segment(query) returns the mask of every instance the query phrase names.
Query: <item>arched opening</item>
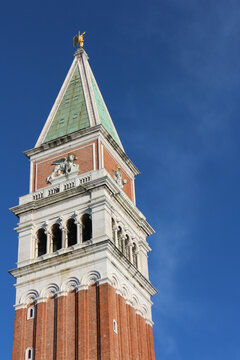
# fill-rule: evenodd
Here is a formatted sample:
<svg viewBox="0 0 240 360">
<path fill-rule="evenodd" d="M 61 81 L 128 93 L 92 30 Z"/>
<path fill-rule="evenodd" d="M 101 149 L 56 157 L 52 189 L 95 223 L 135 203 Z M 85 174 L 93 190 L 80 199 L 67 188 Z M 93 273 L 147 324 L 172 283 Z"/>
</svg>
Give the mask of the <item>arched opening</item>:
<svg viewBox="0 0 240 360">
<path fill-rule="evenodd" d="M 113 323 L 113 329 L 116 334 L 118 334 L 117 322 L 114 318 Z"/>
<path fill-rule="evenodd" d="M 33 319 L 35 315 L 35 308 L 36 307 L 32 306 L 28 308 L 27 315 L 27 320 Z"/>
<path fill-rule="evenodd" d="M 54 224 L 52 227 L 52 236 L 53 248 L 53 252 L 54 252 L 62 248 L 62 232 L 59 224 Z"/>
<path fill-rule="evenodd" d="M 47 236 L 44 229 L 42 228 L 37 231 L 37 255 L 38 257 L 42 255 L 46 254 L 47 250 Z"/>
<path fill-rule="evenodd" d="M 137 248 L 135 243 L 134 243 L 132 248 L 133 264 L 137 269 L 138 267 L 138 261 Z"/>
<path fill-rule="evenodd" d="M 33 358 L 33 349 L 31 348 L 27 348 L 25 352 L 25 360 L 32 360 Z"/>
<path fill-rule="evenodd" d="M 67 231 L 68 247 L 72 246 L 76 244 L 77 244 L 77 226 L 73 218 L 72 218 L 67 221 Z"/>
<path fill-rule="evenodd" d="M 84 242 L 90 240 L 92 237 L 92 222 L 89 214 L 84 214 L 82 217 L 82 241 Z"/>
</svg>

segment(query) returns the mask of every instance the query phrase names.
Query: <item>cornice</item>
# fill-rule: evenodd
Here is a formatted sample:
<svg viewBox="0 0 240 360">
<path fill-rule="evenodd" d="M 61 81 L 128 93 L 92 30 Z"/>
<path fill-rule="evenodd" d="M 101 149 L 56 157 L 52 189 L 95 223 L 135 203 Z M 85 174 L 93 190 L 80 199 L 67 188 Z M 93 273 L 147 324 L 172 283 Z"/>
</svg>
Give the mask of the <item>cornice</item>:
<svg viewBox="0 0 240 360">
<path fill-rule="evenodd" d="M 101 187 L 105 187 L 119 204 L 126 213 L 136 222 L 139 227 L 143 229 L 148 236 L 154 233 L 153 229 L 148 223 L 143 215 L 127 197 L 119 188 L 110 176 L 106 175 L 99 178 L 90 181 L 83 186 L 81 185 L 44 198 L 38 200 L 34 200 L 22 205 L 20 205 L 10 208 L 11 211 L 17 216 L 18 216 L 26 212 L 33 211 L 56 203 L 62 201 L 66 200 L 77 195 L 82 195 L 88 192 L 95 191 Z"/>
<path fill-rule="evenodd" d="M 73 250 L 68 251 L 67 253 L 59 254 L 55 256 L 45 259 L 39 260 L 30 264 L 22 266 L 18 268 L 10 270 L 9 273 L 16 279 L 27 275 L 31 273 L 37 272 L 46 269 L 50 267 L 54 267 L 62 263 L 64 263 L 96 253 L 107 252 L 109 256 L 109 261 L 113 257 L 117 259 L 127 270 L 133 279 L 135 279 L 140 287 L 148 292 L 151 297 L 158 292 L 153 286 L 136 268 L 121 252 L 112 242 L 111 240 L 107 239 L 100 242 L 87 245 L 85 247 Z M 115 265 L 117 268 L 117 262 Z M 18 287 L 18 285 L 15 286 Z"/>
</svg>

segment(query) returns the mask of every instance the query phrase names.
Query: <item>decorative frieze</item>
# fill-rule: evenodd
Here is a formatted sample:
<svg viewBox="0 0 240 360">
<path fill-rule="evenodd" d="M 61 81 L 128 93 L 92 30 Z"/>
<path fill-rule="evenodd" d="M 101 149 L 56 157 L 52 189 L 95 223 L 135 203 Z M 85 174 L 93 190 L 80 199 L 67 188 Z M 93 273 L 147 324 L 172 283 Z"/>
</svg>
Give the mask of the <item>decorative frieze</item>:
<svg viewBox="0 0 240 360">
<path fill-rule="evenodd" d="M 57 298 L 63 296 L 67 296 L 68 292 L 72 292 L 73 291 L 78 292 L 82 290 L 88 290 L 88 287 L 96 284 L 100 286 L 107 283 L 113 287 L 114 287 L 116 294 L 124 297 L 126 304 L 131 306 L 136 310 L 136 314 L 138 314 L 148 321 L 149 324 L 152 324 L 151 317 L 151 311 L 147 309 L 146 304 L 141 304 L 137 294 L 131 293 L 126 284 L 121 284 L 116 274 L 113 274 L 108 277 L 103 279 L 98 271 L 93 270 L 88 272 L 83 276 L 81 280 L 76 277 L 70 277 L 65 281 L 61 284 L 51 283 L 46 286 L 39 291 L 31 289 L 24 295 L 20 298 L 19 303 L 15 305 L 16 311 L 17 309 L 26 308 L 30 304 L 38 304 L 42 302 L 46 302 L 50 298 Z"/>
</svg>

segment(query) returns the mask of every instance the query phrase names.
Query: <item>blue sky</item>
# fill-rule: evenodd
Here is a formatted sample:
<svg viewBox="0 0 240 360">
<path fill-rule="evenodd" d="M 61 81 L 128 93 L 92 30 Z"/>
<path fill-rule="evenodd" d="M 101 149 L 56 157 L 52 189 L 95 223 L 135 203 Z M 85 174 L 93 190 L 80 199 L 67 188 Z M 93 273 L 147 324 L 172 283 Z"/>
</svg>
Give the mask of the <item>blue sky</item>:
<svg viewBox="0 0 240 360">
<path fill-rule="evenodd" d="M 14 280 L 6 271 L 14 267 L 17 257 L 17 236 L 13 230 L 18 220 L 7 211 L 9 207 L 17 204 L 17 197 L 28 193 L 29 164 L 22 152 L 34 146 L 72 60 L 72 38 L 78 29 L 87 32 L 85 48 L 90 58 L 90 63 L 126 151 L 141 172 L 136 180 L 137 204 L 157 232 L 149 240 L 152 251 L 149 257 L 150 277 L 159 292 L 154 298 L 153 312 L 156 359 L 167 360 L 240 360 L 240 340 L 239 233 L 240 173 L 239 166 L 240 144 L 239 140 L 240 130 L 240 2 L 233 0 L 201 0 L 100 1 L 62 1 L 20 2 L 15 0 L 1 5 L 0 24 L 1 55 L 0 60 L 1 82 L 0 92 L 1 110 L 2 197 L 1 201 L 2 237 L 1 282 L 3 286 L 0 300 L 3 313 L 0 325 L 2 359 L 11 359 L 15 289 L 12 285 Z"/>
</svg>

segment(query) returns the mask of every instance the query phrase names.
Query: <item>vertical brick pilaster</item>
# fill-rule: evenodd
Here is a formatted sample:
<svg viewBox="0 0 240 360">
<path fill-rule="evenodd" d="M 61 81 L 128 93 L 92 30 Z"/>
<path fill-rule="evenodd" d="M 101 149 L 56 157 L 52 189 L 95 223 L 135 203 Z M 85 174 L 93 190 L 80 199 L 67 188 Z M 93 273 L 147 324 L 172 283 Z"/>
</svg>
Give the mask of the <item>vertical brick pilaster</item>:
<svg viewBox="0 0 240 360">
<path fill-rule="evenodd" d="M 97 360 L 101 357 L 98 355 L 100 351 L 99 346 L 99 337 L 98 326 L 99 328 L 98 319 L 99 306 L 98 295 L 98 290 L 97 285 L 91 285 L 93 286 L 89 286 L 88 291 L 88 324 L 89 329 L 88 334 L 88 354 L 89 358 L 87 358 L 93 360 Z"/>
<path fill-rule="evenodd" d="M 110 360 L 110 339 L 109 318 L 109 308 L 108 306 L 109 300 L 108 298 L 109 294 L 107 286 L 109 284 L 104 284 L 99 287 L 99 292 L 100 294 L 99 298 L 100 304 L 100 330 L 99 334 L 100 338 L 101 356 L 102 359 Z"/>
<path fill-rule="evenodd" d="M 142 317 L 138 314 L 136 314 L 137 333 L 138 345 L 138 352 L 139 360 L 145 359 L 144 358 L 142 354 L 143 354 L 143 342 L 144 340 L 141 327 L 141 321 Z"/>
<path fill-rule="evenodd" d="M 111 300 L 110 300 L 112 304 L 111 308 L 110 319 L 110 333 L 111 331 L 113 335 L 112 346 L 112 351 L 111 355 L 114 359 L 118 360 L 122 359 L 120 357 L 120 342 L 119 323 L 119 317 L 118 300 L 118 296 L 115 291 L 115 289 L 110 286 L 109 285 L 109 289 L 111 290 Z M 117 323 L 117 335 L 114 331 L 113 326 L 113 321 L 114 319 Z"/>
<path fill-rule="evenodd" d="M 147 359 L 148 359 L 148 354 L 147 339 L 146 326 L 145 319 L 142 317 L 138 315 L 139 331 L 138 335 L 139 343 L 141 343 L 141 353 L 140 360 Z"/>
<path fill-rule="evenodd" d="M 52 359 L 50 360 L 54 359 L 54 325 L 56 320 L 55 317 L 55 301 L 54 297 L 50 298 L 49 298 L 46 304 L 46 342 L 45 346 L 46 352 L 46 358 L 47 360 Z"/>
<path fill-rule="evenodd" d="M 67 297 L 66 298 L 66 341 L 67 339 L 66 348 L 66 359 L 69 360 L 75 360 L 75 329 L 76 331 L 75 322 L 75 292 L 69 292 Z"/>
<path fill-rule="evenodd" d="M 45 334 L 46 318 L 46 304 L 47 303 L 44 302 L 37 304 L 36 308 L 35 317 L 36 325 L 35 323 L 36 328 L 34 336 L 35 338 L 34 354 L 35 352 L 34 359 L 37 360 L 45 360 L 44 353 L 44 349 L 46 338 Z"/>
<path fill-rule="evenodd" d="M 153 334 L 152 327 L 150 325 L 146 324 L 146 329 L 148 341 L 148 360 L 155 360 L 154 345 L 153 338 Z"/>
<path fill-rule="evenodd" d="M 113 328 L 113 322 L 114 318 L 117 322 L 117 313 L 115 297 L 115 289 L 106 283 L 99 287 L 100 295 L 100 328 L 101 350 L 101 359 L 111 360 L 112 359 L 119 360 L 118 341 L 118 334 L 114 333 Z"/>
<path fill-rule="evenodd" d="M 134 307 L 130 306 L 121 295 L 117 295 L 114 288 L 107 283 L 99 286 L 95 285 L 89 286 L 87 290 L 81 290 L 77 292 L 69 292 L 67 296 L 61 296 L 57 298 L 49 298 L 47 302 L 40 303 L 36 306 L 35 317 L 34 319 L 27 320 L 27 309 L 16 310 L 15 319 L 13 350 L 12 360 L 19 360 L 24 359 L 25 351 L 27 347 L 33 347 L 35 355 L 34 360 L 155 360 L 152 328 L 140 314 L 136 314 Z M 117 320 L 117 335 L 113 330 L 113 320 Z"/>
<path fill-rule="evenodd" d="M 129 340 L 130 338 L 128 332 L 128 311 L 127 306 L 129 305 L 126 305 L 125 300 L 122 296 L 118 295 L 119 309 L 119 331 L 120 335 L 121 353 L 121 359 L 131 360 L 130 359 L 130 345 Z"/>
<path fill-rule="evenodd" d="M 26 309 L 20 309 L 15 311 L 15 315 L 14 332 L 13 345 L 12 360 L 18 360 L 22 358 L 24 359 L 24 331 L 25 333 L 24 324 L 24 318 L 26 315 Z"/>
<path fill-rule="evenodd" d="M 88 298 L 87 294 L 87 290 L 81 290 L 77 292 L 78 299 L 77 303 L 78 309 L 78 323 L 77 325 L 78 329 L 77 334 L 78 332 L 78 348 L 78 352 L 77 350 L 78 356 L 78 360 L 87 360 L 89 359 L 88 354 L 88 325 L 87 321 L 88 317 L 88 311 L 87 298 Z"/>
<path fill-rule="evenodd" d="M 128 305 L 129 315 L 129 324 L 130 332 L 131 350 L 131 359 L 134 360 L 139 360 L 138 349 L 138 344 L 137 329 L 136 312 L 134 308 Z"/>
<path fill-rule="evenodd" d="M 66 360 L 65 356 L 66 342 L 66 335 L 67 335 L 65 330 L 66 326 L 65 316 L 66 312 L 66 298 L 65 296 L 61 296 L 56 299 L 57 303 L 57 322 L 56 327 L 57 331 L 56 336 L 56 360 Z"/>
</svg>

